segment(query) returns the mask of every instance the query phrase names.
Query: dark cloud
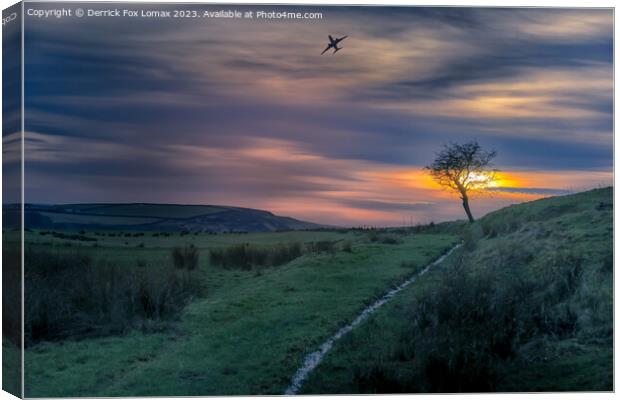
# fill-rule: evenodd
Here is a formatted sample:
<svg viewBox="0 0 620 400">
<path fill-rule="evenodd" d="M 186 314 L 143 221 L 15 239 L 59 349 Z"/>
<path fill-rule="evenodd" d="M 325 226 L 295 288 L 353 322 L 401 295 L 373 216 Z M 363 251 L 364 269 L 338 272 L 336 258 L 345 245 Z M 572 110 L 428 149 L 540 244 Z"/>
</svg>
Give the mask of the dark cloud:
<svg viewBox="0 0 620 400">
<path fill-rule="evenodd" d="M 96 196 L 137 201 L 170 201 L 182 197 L 186 203 L 196 196 L 238 199 L 301 196 L 324 198 L 326 192 L 338 192 L 342 182 L 360 183 L 350 165 L 371 165 L 395 169 L 418 168 L 429 162 L 443 143 L 475 139 L 499 152 L 498 167 L 534 170 L 610 170 L 613 162 L 612 137 L 612 13 L 608 10 L 573 10 L 393 7 L 304 7 L 296 9 L 324 12 L 325 20 L 309 22 L 214 21 L 209 22 L 95 19 L 51 20 L 26 19 L 26 130 L 31 132 L 26 174 L 37 184 L 27 188 L 31 201 L 101 201 Z M 214 156 L 252 148 L 257 140 L 274 141 L 297 154 L 316 157 L 311 161 L 292 162 L 280 152 L 274 159 L 245 159 L 237 154 L 229 160 Z M 387 212 L 416 211 L 445 216 L 428 205 L 358 199 L 340 203 L 350 207 Z M 328 34 L 349 34 L 344 50 L 333 57 L 319 56 Z M 242 7 L 286 10 L 285 6 L 238 6 Z"/>
<path fill-rule="evenodd" d="M 524 69 L 540 68 L 552 71 L 557 68 L 572 68 L 578 73 L 580 69 L 587 70 L 595 62 L 607 62 L 611 68 L 612 41 L 602 46 L 593 47 L 589 44 L 570 45 L 515 41 L 499 41 L 492 38 L 483 38 L 476 41 L 484 51 L 474 55 L 466 56 L 440 66 L 427 76 L 416 77 L 414 73 L 403 79 L 358 88 L 352 94 L 352 98 L 371 98 L 377 100 L 388 100 L 403 101 L 422 98 L 458 98 L 464 95 L 458 91 L 464 85 L 474 83 L 490 83 L 508 79 L 523 73 Z"/>
</svg>

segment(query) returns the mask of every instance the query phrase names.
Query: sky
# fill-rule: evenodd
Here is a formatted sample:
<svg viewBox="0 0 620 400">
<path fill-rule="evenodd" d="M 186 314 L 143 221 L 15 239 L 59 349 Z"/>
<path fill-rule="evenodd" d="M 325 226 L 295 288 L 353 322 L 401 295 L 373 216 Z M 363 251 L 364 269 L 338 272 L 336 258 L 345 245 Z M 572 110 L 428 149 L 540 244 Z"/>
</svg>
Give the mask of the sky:
<svg viewBox="0 0 620 400">
<path fill-rule="evenodd" d="M 457 196 L 439 188 L 423 170 L 444 144 L 477 140 L 485 149 L 498 151 L 494 166 L 502 171 L 492 191 L 472 198 L 472 209 L 476 217 L 509 204 L 613 184 L 613 14 L 609 9 L 534 9 L 337 7 L 193 6 L 199 10 L 322 12 L 321 20 L 85 18 L 27 18 L 25 35 L 26 203 L 135 202 L 230 205 L 263 209 L 282 215 L 326 224 L 387 226 L 465 218 Z M 338 53 L 320 55 L 327 44 L 327 35 L 347 37 Z M 178 6 L 140 4 L 126 8 L 170 10 Z M 61 3 L 35 5 L 39 8 L 61 8 Z M 107 8 L 90 3 L 83 8 Z"/>
</svg>

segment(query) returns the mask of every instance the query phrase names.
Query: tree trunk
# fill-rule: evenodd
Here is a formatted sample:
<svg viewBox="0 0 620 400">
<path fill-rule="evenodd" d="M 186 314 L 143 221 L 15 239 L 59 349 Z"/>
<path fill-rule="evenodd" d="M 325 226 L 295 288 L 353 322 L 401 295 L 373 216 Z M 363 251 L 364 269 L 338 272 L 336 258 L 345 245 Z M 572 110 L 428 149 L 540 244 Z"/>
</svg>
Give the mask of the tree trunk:
<svg viewBox="0 0 620 400">
<path fill-rule="evenodd" d="M 462 197 L 462 201 L 463 207 L 466 213 L 470 223 L 474 223 L 475 221 L 470 209 L 469 204 L 467 193 L 464 191 L 461 192 Z"/>
</svg>

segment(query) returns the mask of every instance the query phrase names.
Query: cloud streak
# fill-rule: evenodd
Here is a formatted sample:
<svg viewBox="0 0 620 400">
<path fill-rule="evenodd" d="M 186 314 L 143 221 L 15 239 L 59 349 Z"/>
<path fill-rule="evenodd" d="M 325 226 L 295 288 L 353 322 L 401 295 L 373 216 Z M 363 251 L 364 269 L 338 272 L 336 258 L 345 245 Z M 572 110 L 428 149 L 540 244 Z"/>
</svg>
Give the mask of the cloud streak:
<svg viewBox="0 0 620 400">
<path fill-rule="evenodd" d="M 559 181 L 507 185 L 500 199 L 480 199 L 480 213 L 513 201 L 558 193 L 570 186 L 570 176 L 580 182 L 571 186 L 584 189 L 610 180 L 612 164 L 613 20 L 611 10 L 303 7 L 309 11 L 323 11 L 325 19 L 314 21 L 137 21 L 101 19 L 82 21 L 76 19 L 59 21 L 28 19 L 26 37 L 27 183 L 27 201 L 54 202 L 103 201 L 198 202 L 253 206 L 322 222 L 395 224 L 408 214 L 420 221 L 460 217 L 459 204 L 418 173 L 443 143 L 475 139 L 499 152 L 498 168 L 532 175 L 551 174 Z M 333 57 L 319 56 L 328 34 L 349 34 L 344 50 Z M 601 174 L 595 183 L 584 178 L 593 172 Z M 535 193 L 526 188 L 545 188 Z"/>
</svg>

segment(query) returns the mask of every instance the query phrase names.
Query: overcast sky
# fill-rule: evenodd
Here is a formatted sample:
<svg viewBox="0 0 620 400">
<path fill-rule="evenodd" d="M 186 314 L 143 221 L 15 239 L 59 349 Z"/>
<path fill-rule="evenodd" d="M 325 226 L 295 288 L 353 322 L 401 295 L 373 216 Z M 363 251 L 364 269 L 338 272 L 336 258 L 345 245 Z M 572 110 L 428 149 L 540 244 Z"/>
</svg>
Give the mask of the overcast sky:
<svg viewBox="0 0 620 400">
<path fill-rule="evenodd" d="M 505 172 L 494 195 L 473 200 L 477 215 L 514 202 L 612 184 L 613 19 L 612 10 L 335 7 L 230 6 L 238 10 L 322 11 L 322 20 L 258 20 L 87 18 L 39 19 L 26 16 L 26 201 L 52 203 L 81 202 L 142 202 L 233 205 L 265 209 L 280 214 L 323 223 L 390 225 L 465 217 L 458 200 L 437 188 L 421 169 L 445 143 L 478 140 L 485 148 L 497 150 L 496 166 Z M 339 53 L 321 55 L 329 35 L 348 35 Z M 124 8 L 154 8 L 143 4 Z M 158 10 L 180 7 L 159 5 Z M 36 7 L 62 7 L 57 3 Z"/>
</svg>

